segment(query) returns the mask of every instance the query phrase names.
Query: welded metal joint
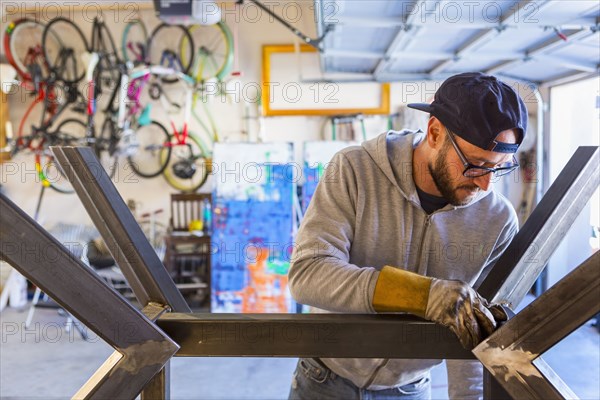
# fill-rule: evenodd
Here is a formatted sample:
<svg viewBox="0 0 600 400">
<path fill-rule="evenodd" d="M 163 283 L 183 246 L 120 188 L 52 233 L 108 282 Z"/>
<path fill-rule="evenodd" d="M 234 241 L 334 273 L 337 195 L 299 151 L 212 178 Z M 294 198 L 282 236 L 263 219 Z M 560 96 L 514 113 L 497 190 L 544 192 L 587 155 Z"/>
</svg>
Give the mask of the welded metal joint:
<svg viewBox="0 0 600 400">
<path fill-rule="evenodd" d="M 600 291 L 600 251 L 596 253 L 523 310 L 475 348 L 473 353 L 511 396 L 516 399 L 569 399 L 577 397 L 551 368 L 542 360 L 541 355 L 600 311 L 600 303 L 597 296 Z"/>
</svg>

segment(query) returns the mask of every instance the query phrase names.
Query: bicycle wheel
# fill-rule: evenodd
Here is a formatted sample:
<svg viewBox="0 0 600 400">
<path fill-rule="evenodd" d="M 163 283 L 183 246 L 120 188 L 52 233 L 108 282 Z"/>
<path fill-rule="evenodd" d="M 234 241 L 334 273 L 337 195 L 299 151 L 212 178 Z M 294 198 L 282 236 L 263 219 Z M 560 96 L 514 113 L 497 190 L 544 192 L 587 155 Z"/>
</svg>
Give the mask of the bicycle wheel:
<svg viewBox="0 0 600 400">
<path fill-rule="evenodd" d="M 69 20 L 63 17 L 58 17 L 51 21 L 45 28 L 42 37 L 42 45 L 44 56 L 50 68 L 56 75 L 60 79 L 68 83 L 74 83 L 80 81 L 85 75 L 87 67 L 81 57 L 81 54 L 88 51 L 88 44 L 80 28 Z M 53 36 L 60 37 L 62 42 L 57 46 L 50 40 Z"/>
<path fill-rule="evenodd" d="M 156 121 L 151 121 L 151 123 L 146 125 L 141 126 L 132 134 L 132 138 L 128 140 L 128 149 L 124 150 L 129 154 L 127 158 L 128 163 L 136 174 L 142 177 L 147 178 L 155 177 L 162 173 L 168 163 L 170 154 L 170 147 L 167 146 L 170 140 L 168 132 L 164 126 Z M 168 153 L 165 159 L 160 158 L 163 150 Z"/>
<path fill-rule="evenodd" d="M 183 192 L 195 192 L 206 182 L 211 166 L 212 160 L 203 152 L 198 138 L 194 135 L 190 134 L 187 139 L 186 143 L 182 145 L 177 144 L 172 146 L 170 154 L 165 147 L 161 153 L 161 162 L 166 162 L 166 167 L 163 172 L 163 176 L 171 186 Z"/>
<path fill-rule="evenodd" d="M 49 135 L 49 141 L 48 145 L 61 146 L 82 146 L 87 144 L 86 133 L 86 124 L 80 120 L 72 119 L 66 119 L 59 124 L 54 132 Z M 42 166 L 44 175 L 48 181 L 48 186 L 60 193 L 73 193 L 73 189 L 69 181 L 62 170 L 55 161 L 53 156 L 47 148 L 42 156 L 43 164 Z"/>
<path fill-rule="evenodd" d="M 229 74 L 233 65 L 233 56 L 234 52 L 232 35 L 227 25 L 223 21 L 213 25 L 194 25 L 188 28 L 191 37 L 193 41 L 193 51 L 194 55 L 192 65 L 189 74 L 198 82 L 202 82 L 215 77 L 221 82 Z M 187 36 L 183 36 L 180 45 L 180 53 L 182 58 L 186 59 L 189 57 L 188 52 L 190 47 Z"/>
<path fill-rule="evenodd" d="M 184 26 L 178 25 L 171 25 L 164 23 L 154 29 L 149 39 L 147 48 L 148 56 L 147 61 L 152 65 L 161 65 L 165 67 L 172 68 L 185 74 L 187 74 L 192 64 L 194 47 L 193 40 L 189 32 Z M 183 58 L 180 51 L 180 44 L 185 36 L 187 41 L 186 57 Z M 173 83 L 177 81 L 177 77 L 164 76 L 161 80 L 166 83 Z"/>
<path fill-rule="evenodd" d="M 106 171 L 110 178 L 113 178 L 118 167 L 118 139 L 115 124 L 111 117 L 107 116 L 104 121 L 99 135 L 96 139 L 94 147 L 95 153 L 104 169 Z"/>
<path fill-rule="evenodd" d="M 95 92 L 96 100 L 99 108 L 107 112 L 115 100 L 119 87 L 121 75 L 119 67 L 119 59 L 117 49 L 113 38 L 110 32 L 104 23 L 95 20 L 93 25 L 90 51 L 99 54 L 99 60 L 94 72 Z"/>
<path fill-rule="evenodd" d="M 42 37 L 45 26 L 43 23 L 33 20 L 24 18 L 10 23 L 5 31 L 4 42 L 4 47 L 7 59 L 23 80 L 30 81 L 34 79 L 32 75 L 38 75 L 37 79 L 46 79 L 49 75 L 50 71 L 42 49 Z M 60 46 L 61 40 L 53 34 L 48 39 L 52 41 L 51 45 L 55 47 Z"/>
<path fill-rule="evenodd" d="M 45 149 L 35 153 L 35 166 L 38 176 L 42 185 L 50 188 L 60 193 L 67 194 L 74 193 L 74 190 L 62 170 L 55 161 L 54 157 L 49 149 Z"/>
<path fill-rule="evenodd" d="M 146 48 L 148 40 L 147 30 L 143 22 L 139 20 L 131 21 L 126 25 L 122 36 L 121 45 L 122 56 L 125 62 L 131 61 L 136 65 L 144 63 L 146 59 Z"/>
<path fill-rule="evenodd" d="M 51 135 L 50 145 L 75 146 L 85 146 L 89 144 L 89 140 L 87 138 L 87 124 L 77 119 L 67 119 L 62 121 Z"/>
</svg>

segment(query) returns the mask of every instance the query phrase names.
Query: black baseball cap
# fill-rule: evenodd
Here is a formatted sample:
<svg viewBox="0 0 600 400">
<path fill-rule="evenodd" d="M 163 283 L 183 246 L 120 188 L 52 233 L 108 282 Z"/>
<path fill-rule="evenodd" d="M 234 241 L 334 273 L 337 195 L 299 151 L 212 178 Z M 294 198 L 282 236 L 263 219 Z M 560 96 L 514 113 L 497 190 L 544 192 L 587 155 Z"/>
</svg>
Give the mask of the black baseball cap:
<svg viewBox="0 0 600 400">
<path fill-rule="evenodd" d="M 449 130 L 468 142 L 483 149 L 503 153 L 515 153 L 525 137 L 528 117 L 527 110 L 523 101 L 516 91 L 505 83 L 492 76 L 477 72 L 471 72 L 455 75 L 445 80 L 436 92 L 432 103 L 413 103 L 406 105 L 411 108 L 427 112 L 439 119 Z M 508 129 L 515 129 L 519 136 L 516 144 L 495 141 L 498 134 Z"/>
</svg>

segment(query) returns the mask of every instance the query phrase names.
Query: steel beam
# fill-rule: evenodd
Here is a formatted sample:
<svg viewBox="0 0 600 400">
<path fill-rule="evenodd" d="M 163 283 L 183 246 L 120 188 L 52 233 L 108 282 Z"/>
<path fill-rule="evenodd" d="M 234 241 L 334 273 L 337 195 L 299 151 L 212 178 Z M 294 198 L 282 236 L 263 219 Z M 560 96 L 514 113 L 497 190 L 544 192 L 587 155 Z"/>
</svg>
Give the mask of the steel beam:
<svg viewBox="0 0 600 400">
<path fill-rule="evenodd" d="M 89 147 L 50 147 L 53 153 L 78 195 L 104 240 L 115 261 L 119 266 L 140 303 L 145 305 L 151 302 L 169 305 L 174 311 L 187 312 L 191 311 L 160 260 L 104 169 Z"/>
<path fill-rule="evenodd" d="M 488 370 L 484 369 L 483 374 L 483 400 L 513 400 L 511 396 L 508 394 L 500 384 Z"/>
<path fill-rule="evenodd" d="M 112 289 L 94 272 L 71 254 L 67 249 L 6 197 L 0 193 L 0 256 L 51 297 L 66 310 L 116 350 L 74 397 L 79 398 L 134 398 L 178 349 L 177 345 L 155 326 L 155 324 Z M 147 311 L 152 315 L 159 316 L 161 307 L 150 305 Z"/>
<path fill-rule="evenodd" d="M 510 320 L 473 350 L 474 354 L 512 397 L 516 399 L 553 399 L 576 398 L 576 396 L 539 356 L 545 352 L 600 311 L 600 303 L 597 298 L 600 290 L 600 251 L 596 253 Z"/>
<path fill-rule="evenodd" d="M 508 303 L 513 310 L 519 304 L 531 287 L 545 266 L 548 260 L 600 183 L 600 173 L 598 169 L 600 159 L 598 147 L 589 146 L 578 148 L 506 250 L 493 267 L 478 288 L 480 294 L 493 302 Z"/>
<path fill-rule="evenodd" d="M 182 347 L 175 356 L 196 357 L 213 356 L 290 357 L 380 358 L 455 359 L 472 359 L 473 355 L 462 347 L 454 334 L 445 327 L 407 315 L 296 314 L 190 314 L 168 313 L 158 319 L 157 325 Z"/>
<path fill-rule="evenodd" d="M 167 361 L 166 363 L 159 373 L 146 385 L 141 393 L 141 400 L 147 400 L 170 399 L 170 361 Z"/>
</svg>

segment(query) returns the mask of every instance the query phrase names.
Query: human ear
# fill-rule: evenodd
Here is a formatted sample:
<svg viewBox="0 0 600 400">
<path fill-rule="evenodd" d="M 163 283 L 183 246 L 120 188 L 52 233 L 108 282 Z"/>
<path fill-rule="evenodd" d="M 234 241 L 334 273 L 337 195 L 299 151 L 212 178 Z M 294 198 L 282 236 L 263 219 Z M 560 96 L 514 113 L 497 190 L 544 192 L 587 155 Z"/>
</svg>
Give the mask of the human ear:
<svg viewBox="0 0 600 400">
<path fill-rule="evenodd" d="M 443 137 L 441 133 L 442 131 L 442 126 L 439 120 L 434 117 L 430 117 L 428 124 L 427 137 L 427 141 L 430 148 L 435 149 L 439 148 L 443 141 Z"/>
</svg>

